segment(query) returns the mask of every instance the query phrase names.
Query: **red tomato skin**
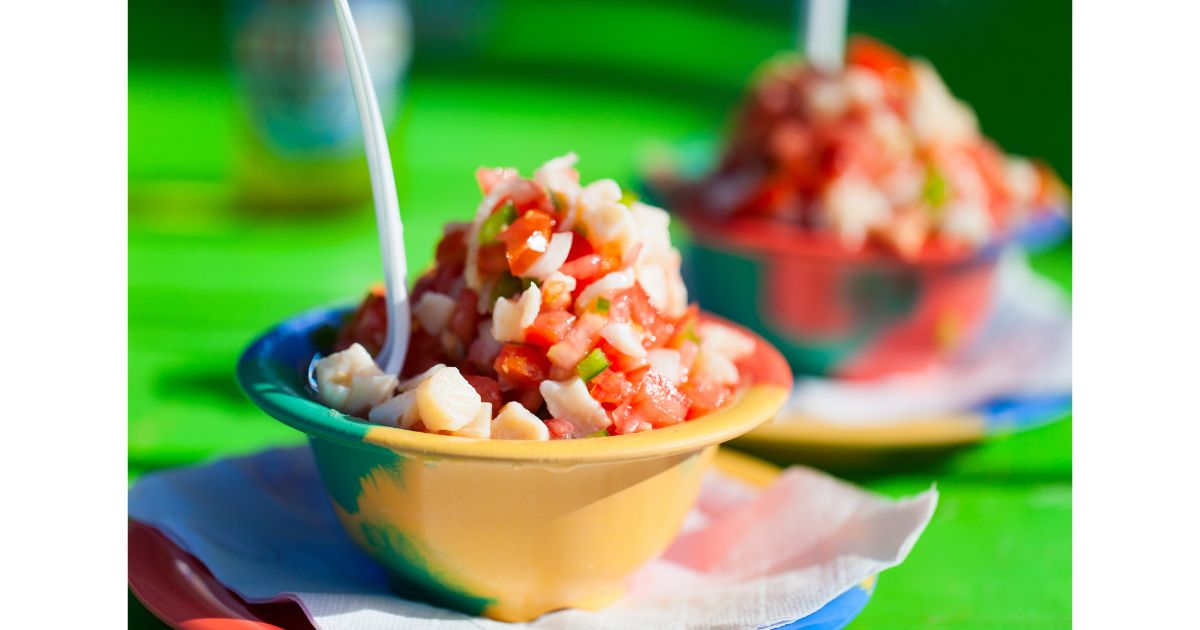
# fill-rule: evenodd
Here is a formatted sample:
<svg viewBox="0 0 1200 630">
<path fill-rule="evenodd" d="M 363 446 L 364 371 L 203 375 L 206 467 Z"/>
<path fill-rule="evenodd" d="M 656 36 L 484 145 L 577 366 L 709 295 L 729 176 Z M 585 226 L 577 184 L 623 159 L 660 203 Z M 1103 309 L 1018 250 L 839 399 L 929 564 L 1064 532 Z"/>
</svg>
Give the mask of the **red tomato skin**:
<svg viewBox="0 0 1200 630">
<path fill-rule="evenodd" d="M 504 244 L 508 266 L 514 275 L 520 276 L 528 270 L 541 256 L 547 249 L 556 221 L 550 213 L 532 209 L 526 211 L 515 221 L 499 234 L 498 239 Z"/>
<path fill-rule="evenodd" d="M 670 426 L 684 421 L 692 402 L 659 373 L 651 370 L 645 373 L 632 400 L 633 409 L 654 427 Z"/>
<path fill-rule="evenodd" d="M 509 271 L 509 265 L 504 243 L 494 243 L 479 248 L 477 256 L 477 269 L 482 276 L 495 276 Z"/>
<path fill-rule="evenodd" d="M 408 352 L 401 376 L 413 376 L 439 363 L 449 363 L 444 354 L 443 347 L 440 340 L 423 330 L 415 330 L 410 339 Z"/>
<path fill-rule="evenodd" d="M 463 265 L 466 258 L 466 229 L 455 229 L 446 232 L 437 245 L 435 259 L 438 266 L 455 265 Z"/>
<path fill-rule="evenodd" d="M 506 343 L 501 349 L 493 365 L 502 384 L 514 387 L 522 388 L 537 387 L 541 381 L 545 380 L 550 370 L 550 363 L 544 354 L 534 347 L 524 344 Z"/>
<path fill-rule="evenodd" d="M 545 310 L 540 313 L 531 326 L 525 329 L 525 342 L 545 349 L 562 340 L 571 327 L 576 318 L 564 310 Z"/>
<path fill-rule="evenodd" d="M 687 413 L 687 419 L 692 419 L 715 411 L 732 397 L 732 390 L 727 387 L 705 382 L 701 383 L 694 383 L 689 381 L 679 386 L 679 391 L 691 401 L 691 405 Z"/>
<path fill-rule="evenodd" d="M 593 398 L 608 408 L 616 407 L 628 401 L 634 395 L 634 387 L 622 373 L 609 367 L 593 378 L 587 383 L 589 391 Z"/>
<path fill-rule="evenodd" d="M 473 341 L 478 332 L 479 313 L 477 308 L 478 304 L 478 294 L 473 290 L 464 288 L 460 293 L 450 319 L 447 326 L 448 330 L 460 340 L 464 349 L 468 347 Z"/>
<path fill-rule="evenodd" d="M 377 355 L 386 339 L 387 327 L 387 320 L 385 291 L 381 283 L 372 287 L 351 318 L 340 330 L 334 350 L 339 351 L 346 349 L 354 343 L 359 343 L 373 356 Z"/>
<path fill-rule="evenodd" d="M 550 433 L 550 439 L 571 439 L 571 434 L 573 430 L 573 425 L 568 421 L 557 418 L 552 418 L 544 421 Z"/>
<path fill-rule="evenodd" d="M 480 396 L 483 403 L 491 403 L 493 417 L 497 414 L 504 403 L 499 384 L 495 379 L 480 375 L 467 374 L 463 376 L 472 386 Z"/>
<path fill-rule="evenodd" d="M 519 403 L 529 411 L 537 415 L 544 404 L 544 400 L 538 388 L 533 387 L 529 388 L 510 390 L 508 393 L 508 399 Z"/>
<path fill-rule="evenodd" d="M 599 331 L 607 322 L 606 318 L 595 313 L 583 313 L 573 324 L 568 332 L 563 336 L 562 340 L 552 346 L 549 351 L 549 360 L 558 368 L 573 370 L 578 363 L 596 344 L 599 338 Z"/>
</svg>

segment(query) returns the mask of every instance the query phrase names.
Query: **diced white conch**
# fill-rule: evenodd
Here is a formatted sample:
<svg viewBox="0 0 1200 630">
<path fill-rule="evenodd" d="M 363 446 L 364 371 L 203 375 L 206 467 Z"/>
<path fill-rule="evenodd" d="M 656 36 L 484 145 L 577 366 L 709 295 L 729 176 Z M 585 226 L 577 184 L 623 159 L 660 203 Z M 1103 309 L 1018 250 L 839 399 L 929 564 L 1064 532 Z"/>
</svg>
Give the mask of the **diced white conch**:
<svg viewBox="0 0 1200 630">
<path fill-rule="evenodd" d="M 397 376 L 389 374 L 371 374 L 359 373 L 352 376 L 348 397 L 343 404 L 342 410 L 352 415 L 360 416 L 377 404 L 391 397 L 398 383 Z"/>
<path fill-rule="evenodd" d="M 735 385 L 738 381 L 738 370 L 732 361 L 721 353 L 701 347 L 691 368 L 691 372 L 697 380 L 712 382 L 721 385 Z"/>
<path fill-rule="evenodd" d="M 712 322 L 706 322 L 696 325 L 696 333 L 701 341 L 701 347 L 718 352 L 732 361 L 737 361 L 747 356 L 753 352 L 756 345 L 754 340 L 748 336 L 727 326 Z"/>
<path fill-rule="evenodd" d="M 335 409 L 343 410 L 350 391 L 353 377 L 357 374 L 365 374 L 369 375 L 382 374 L 367 351 L 359 344 L 355 343 L 345 350 L 332 354 L 317 361 L 314 367 L 319 397 L 324 404 Z"/>
<path fill-rule="evenodd" d="M 422 295 L 413 308 L 413 313 L 422 329 L 433 335 L 439 335 L 450 319 L 457 303 L 450 296 L 432 291 L 428 291 Z"/>
<path fill-rule="evenodd" d="M 491 428 L 491 439 L 534 440 L 542 441 L 549 440 L 549 432 L 544 422 L 518 402 L 513 401 L 506 404 L 492 421 Z"/>
<path fill-rule="evenodd" d="M 658 372 L 668 381 L 674 385 L 678 385 L 686 375 L 682 363 L 680 354 L 677 350 L 666 348 L 655 348 L 646 353 L 650 369 Z"/>
<path fill-rule="evenodd" d="M 600 331 L 600 335 L 621 353 L 631 357 L 639 358 L 646 356 L 646 351 L 642 343 L 642 335 L 627 322 L 612 322 L 605 325 Z"/>
<path fill-rule="evenodd" d="M 487 439 L 491 437 L 492 408 L 492 403 L 483 403 L 473 420 L 458 430 L 454 431 L 454 435 L 464 437 L 469 437 L 481 439 Z"/>
<path fill-rule="evenodd" d="M 547 380 L 540 383 L 539 390 L 546 402 L 548 410 L 552 416 L 566 421 L 572 425 L 571 438 L 584 437 L 609 426 L 611 422 L 601 405 L 589 393 L 586 386 L 578 376 L 568 381 L 562 382 Z"/>
<path fill-rule="evenodd" d="M 503 297 L 497 299 L 493 312 L 492 327 L 493 338 L 501 342 L 524 342 L 524 330 L 533 324 L 540 310 L 542 298 L 540 289 L 534 284 L 524 291 L 518 300 L 514 301 Z"/>
<path fill-rule="evenodd" d="M 475 419 L 483 403 L 478 393 L 455 367 L 446 367 L 436 372 L 417 387 L 416 394 L 420 419 L 430 431 L 457 431 Z"/>
<path fill-rule="evenodd" d="M 393 397 L 375 406 L 368 414 L 368 419 L 371 423 L 387 426 L 393 426 L 403 429 L 409 429 L 419 421 L 419 415 L 415 391 L 410 390 Z"/>
</svg>

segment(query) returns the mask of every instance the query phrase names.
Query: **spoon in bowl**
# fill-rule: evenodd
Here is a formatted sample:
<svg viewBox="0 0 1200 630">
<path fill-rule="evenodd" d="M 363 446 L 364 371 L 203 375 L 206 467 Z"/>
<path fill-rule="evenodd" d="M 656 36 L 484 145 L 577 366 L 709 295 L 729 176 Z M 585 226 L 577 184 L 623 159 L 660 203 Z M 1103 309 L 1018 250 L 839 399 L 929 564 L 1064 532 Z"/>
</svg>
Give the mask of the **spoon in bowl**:
<svg viewBox="0 0 1200 630">
<path fill-rule="evenodd" d="M 407 273 L 402 226 L 392 166 L 384 127 L 360 39 L 347 0 L 332 0 L 336 13 L 341 43 L 352 85 L 364 137 L 365 150 L 369 171 L 384 273 L 388 325 L 385 343 L 375 360 L 386 374 L 400 374 L 406 356 L 410 334 L 410 307 L 407 286 Z"/>
</svg>

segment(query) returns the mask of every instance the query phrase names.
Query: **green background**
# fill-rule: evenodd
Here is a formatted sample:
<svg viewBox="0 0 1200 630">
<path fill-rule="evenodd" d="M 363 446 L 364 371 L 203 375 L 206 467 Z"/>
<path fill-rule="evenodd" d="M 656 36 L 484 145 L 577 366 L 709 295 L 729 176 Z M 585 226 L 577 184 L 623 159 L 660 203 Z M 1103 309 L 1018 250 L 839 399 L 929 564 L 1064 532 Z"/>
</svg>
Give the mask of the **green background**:
<svg viewBox="0 0 1200 630">
<path fill-rule="evenodd" d="M 380 273 L 372 212 L 366 203 L 322 213 L 265 213 L 233 202 L 239 143 L 236 95 L 228 73 L 225 5 L 209 0 L 129 2 L 129 480 L 147 471 L 301 441 L 301 436 L 254 410 L 233 382 L 233 367 L 239 352 L 254 335 L 290 314 L 319 304 L 356 299 Z M 639 154 L 655 142 L 692 137 L 722 127 L 746 77 L 762 59 L 791 45 L 794 19 L 792 3 L 670 2 L 424 2 L 415 4 L 416 51 L 392 145 L 412 270 L 426 266 L 441 222 L 469 215 L 478 199 L 471 172 L 479 165 L 514 165 L 528 172 L 546 158 L 574 149 L 585 179 L 608 176 L 631 183 Z M 1071 425 L 1070 420 L 900 471 L 851 475 L 852 479 L 888 495 L 910 494 L 937 481 L 942 501 L 930 527 L 905 564 L 882 575 L 874 598 L 853 628 L 1066 628 L 1071 623 Z M 932 60 L 953 90 L 976 108 L 985 131 L 1012 152 L 1045 158 L 1070 182 L 1070 4 L 1064 1 L 948 2 L 855 2 L 850 26 Z M 1035 266 L 1069 289 L 1071 280 L 1070 244 L 1036 257 Z M 159 628 L 159 624 L 131 597 L 131 626 Z"/>
</svg>

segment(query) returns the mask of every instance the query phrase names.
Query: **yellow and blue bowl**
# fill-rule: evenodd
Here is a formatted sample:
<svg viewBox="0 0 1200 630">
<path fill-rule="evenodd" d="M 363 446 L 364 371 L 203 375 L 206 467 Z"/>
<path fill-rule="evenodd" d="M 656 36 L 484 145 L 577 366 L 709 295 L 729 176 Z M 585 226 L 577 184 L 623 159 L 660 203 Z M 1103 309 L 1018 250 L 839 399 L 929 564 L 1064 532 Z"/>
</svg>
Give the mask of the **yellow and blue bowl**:
<svg viewBox="0 0 1200 630">
<path fill-rule="evenodd" d="M 626 578 L 638 567 L 664 550 L 677 533 L 695 499 L 718 444 L 743 434 L 771 418 L 786 401 L 793 375 L 779 352 L 756 335 L 757 351 L 739 366 L 751 384 L 734 402 L 712 414 L 670 427 L 624 436 L 543 442 L 484 440 L 436 435 L 368 424 L 318 403 L 308 387 L 307 368 L 314 355 L 327 350 L 320 340 L 345 317 L 346 309 L 320 309 L 291 318 L 259 338 L 245 351 L 238 365 L 238 380 L 251 399 L 271 416 L 307 434 L 322 478 L 338 517 L 353 540 L 390 571 L 397 593 L 457 610 L 505 621 L 526 621 L 560 608 L 598 609 L 622 595 Z"/>
</svg>

